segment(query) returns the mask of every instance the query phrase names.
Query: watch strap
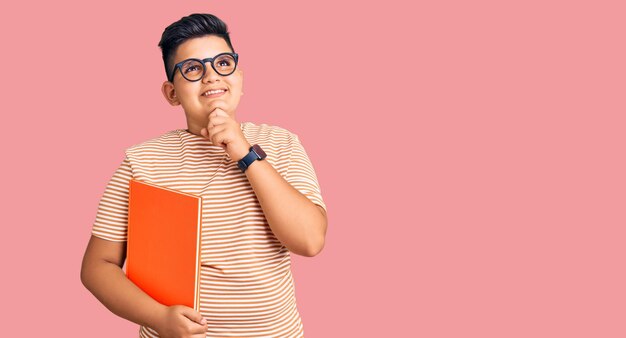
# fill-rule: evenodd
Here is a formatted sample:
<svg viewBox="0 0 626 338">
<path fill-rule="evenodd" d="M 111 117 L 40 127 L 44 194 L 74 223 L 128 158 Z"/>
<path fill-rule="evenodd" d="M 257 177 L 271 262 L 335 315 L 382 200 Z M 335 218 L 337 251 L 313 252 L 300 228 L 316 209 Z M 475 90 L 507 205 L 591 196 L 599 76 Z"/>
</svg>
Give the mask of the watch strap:
<svg viewBox="0 0 626 338">
<path fill-rule="evenodd" d="M 266 156 L 265 152 L 258 145 L 257 143 L 249 148 L 249 153 L 240 160 L 237 162 L 238 166 L 242 171 L 243 172 L 245 172 L 250 165 L 255 161 L 264 159 Z"/>
</svg>

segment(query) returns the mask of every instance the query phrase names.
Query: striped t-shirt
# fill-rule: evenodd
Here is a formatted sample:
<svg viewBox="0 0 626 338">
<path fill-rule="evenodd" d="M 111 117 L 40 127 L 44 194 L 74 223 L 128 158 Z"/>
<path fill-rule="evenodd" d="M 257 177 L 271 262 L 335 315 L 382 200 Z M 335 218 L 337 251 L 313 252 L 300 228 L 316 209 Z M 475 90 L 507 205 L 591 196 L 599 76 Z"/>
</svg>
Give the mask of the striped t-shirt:
<svg viewBox="0 0 626 338">
<path fill-rule="evenodd" d="M 290 253 L 273 234 L 247 177 L 221 147 L 202 137 L 191 133 L 184 129 L 176 129 L 125 149 L 125 157 L 109 181 L 101 198 L 92 231 L 93 235 L 107 240 L 124 242 L 127 238 L 128 186 L 131 178 L 198 195 L 203 198 L 201 240 L 200 312 L 208 323 L 207 337 L 302 337 L 304 332 L 295 297 L 295 287 L 292 279 Z M 242 121 L 240 126 L 248 142 L 260 145 L 267 155 L 265 159 L 295 188 L 314 203 L 326 209 L 314 169 L 297 135 L 277 126 Z M 142 325 L 139 330 L 140 337 L 158 337 L 157 331 Z"/>
</svg>

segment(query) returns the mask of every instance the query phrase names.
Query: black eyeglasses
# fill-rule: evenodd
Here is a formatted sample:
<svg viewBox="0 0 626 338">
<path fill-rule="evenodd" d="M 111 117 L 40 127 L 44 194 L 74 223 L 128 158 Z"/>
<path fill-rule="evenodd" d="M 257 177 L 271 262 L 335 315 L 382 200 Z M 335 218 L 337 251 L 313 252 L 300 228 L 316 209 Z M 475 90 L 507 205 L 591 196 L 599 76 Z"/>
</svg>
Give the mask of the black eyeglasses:
<svg viewBox="0 0 626 338">
<path fill-rule="evenodd" d="M 204 77 L 206 70 L 205 62 L 210 62 L 212 67 L 216 72 L 218 74 L 222 76 L 227 76 L 231 74 L 235 71 L 238 61 L 238 53 L 221 53 L 212 58 L 199 59 L 193 58 L 184 60 L 176 64 L 168 79 L 172 83 L 176 70 L 179 69 L 183 77 L 187 80 L 192 82 L 197 81 Z"/>
</svg>

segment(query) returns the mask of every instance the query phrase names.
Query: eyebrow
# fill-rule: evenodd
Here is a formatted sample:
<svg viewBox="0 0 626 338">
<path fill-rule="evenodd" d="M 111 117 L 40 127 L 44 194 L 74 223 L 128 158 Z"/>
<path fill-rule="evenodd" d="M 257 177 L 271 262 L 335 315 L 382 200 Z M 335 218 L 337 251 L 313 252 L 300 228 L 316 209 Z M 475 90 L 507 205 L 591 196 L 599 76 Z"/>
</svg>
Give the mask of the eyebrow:
<svg viewBox="0 0 626 338">
<path fill-rule="evenodd" d="M 207 58 L 212 58 L 216 56 L 217 55 L 225 53 L 233 53 L 229 51 L 221 51 L 223 52 L 218 52 L 218 53 L 212 56 L 208 57 L 189 57 L 182 59 L 179 61 L 174 62 L 174 64 L 176 64 L 185 60 L 192 59 L 199 59 L 201 60 Z"/>
</svg>

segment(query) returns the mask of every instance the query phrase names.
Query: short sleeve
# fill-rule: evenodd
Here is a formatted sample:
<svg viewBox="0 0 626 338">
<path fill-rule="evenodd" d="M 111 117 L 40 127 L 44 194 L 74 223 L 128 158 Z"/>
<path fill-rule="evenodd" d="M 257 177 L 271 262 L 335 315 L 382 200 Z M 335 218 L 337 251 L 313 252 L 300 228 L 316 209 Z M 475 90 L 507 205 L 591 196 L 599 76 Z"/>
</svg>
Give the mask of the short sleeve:
<svg viewBox="0 0 626 338">
<path fill-rule="evenodd" d="M 107 240 L 119 242 L 123 242 L 127 240 L 128 201 L 129 189 L 129 182 L 132 177 L 131 167 L 127 157 L 125 157 L 110 179 L 100 200 L 95 221 L 92 228 L 92 235 Z"/>
<path fill-rule="evenodd" d="M 296 189 L 315 204 L 319 205 L 326 210 L 326 206 L 322 198 L 320 185 L 319 185 L 314 168 L 308 156 L 297 135 L 291 133 L 291 153 L 286 175 L 286 181 L 292 185 Z"/>
</svg>

